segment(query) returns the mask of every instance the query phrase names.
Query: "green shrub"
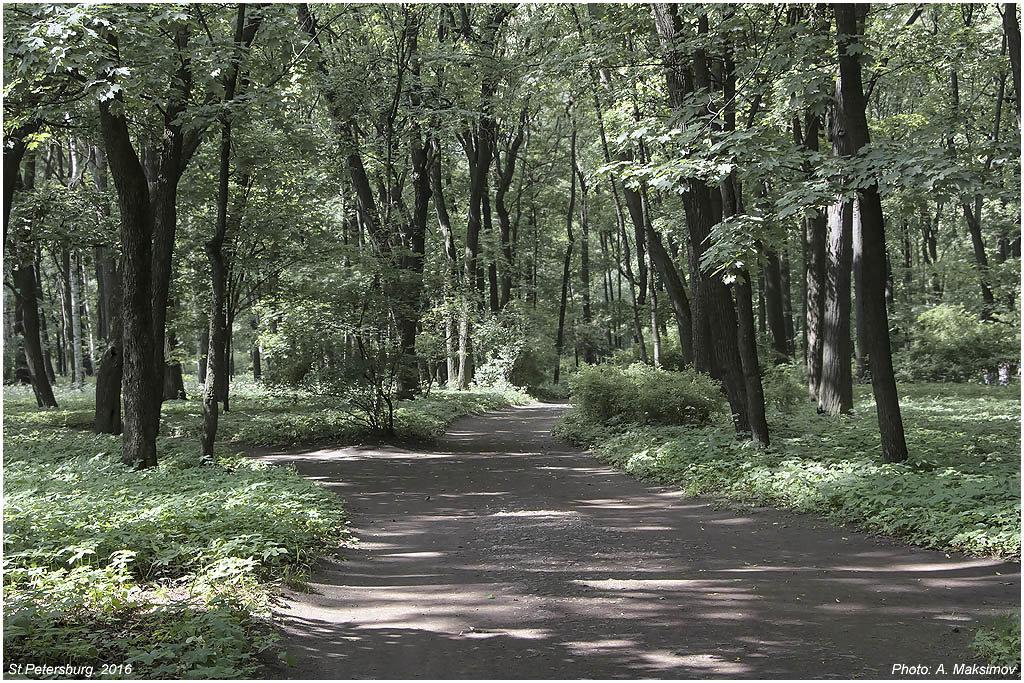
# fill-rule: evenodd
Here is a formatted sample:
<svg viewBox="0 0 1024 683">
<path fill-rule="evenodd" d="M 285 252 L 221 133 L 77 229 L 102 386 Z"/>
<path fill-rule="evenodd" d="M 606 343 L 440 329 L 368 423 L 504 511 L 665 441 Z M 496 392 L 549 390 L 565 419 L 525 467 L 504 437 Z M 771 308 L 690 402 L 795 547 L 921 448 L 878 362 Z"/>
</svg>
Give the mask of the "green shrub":
<svg viewBox="0 0 1024 683">
<path fill-rule="evenodd" d="M 783 412 L 791 412 L 798 406 L 807 399 L 808 394 L 807 389 L 801 379 L 801 373 L 799 367 L 794 364 L 784 364 L 780 365 L 771 365 L 764 369 L 762 381 L 766 405 L 774 407 Z"/>
<path fill-rule="evenodd" d="M 971 645 L 976 652 L 992 666 L 1005 667 L 1015 667 L 1019 673 L 1021 662 L 1021 615 L 1020 610 L 999 615 L 991 625 L 978 629 L 976 636 Z"/>
<path fill-rule="evenodd" d="M 680 372 L 657 369 L 642 363 L 635 363 L 625 368 L 603 365 L 582 367 L 569 381 L 572 401 L 581 414 L 603 423 L 614 420 L 641 423 L 678 425 L 683 424 L 700 424 L 708 421 L 711 415 L 722 408 L 722 396 L 717 384 L 707 376 L 690 370 Z"/>
<path fill-rule="evenodd" d="M 898 379 L 908 381 L 980 381 L 983 367 L 994 372 L 1001 362 L 1016 363 L 1019 359 L 1019 327 L 998 322 L 983 321 L 960 306 L 941 304 L 928 309 L 918 316 L 910 333 L 912 340 L 911 346 L 898 352 L 895 363 Z"/>
</svg>

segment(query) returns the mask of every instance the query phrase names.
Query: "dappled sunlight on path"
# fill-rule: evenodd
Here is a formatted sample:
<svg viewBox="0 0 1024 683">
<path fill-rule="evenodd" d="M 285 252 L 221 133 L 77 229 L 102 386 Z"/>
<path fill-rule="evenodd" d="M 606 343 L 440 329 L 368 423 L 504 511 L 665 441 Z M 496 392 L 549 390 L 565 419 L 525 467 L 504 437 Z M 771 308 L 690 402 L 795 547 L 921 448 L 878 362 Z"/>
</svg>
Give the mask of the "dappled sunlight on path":
<svg viewBox="0 0 1024 683">
<path fill-rule="evenodd" d="M 308 593 L 290 593 L 280 612 L 297 665 L 280 673 L 293 678 L 677 678 L 889 677 L 894 663 L 947 664 L 970 660 L 965 647 L 978 618 L 1019 606 L 1019 564 L 912 549 L 799 515 L 765 509 L 719 509 L 712 500 L 684 498 L 677 491 L 638 483 L 549 436 L 562 407 L 536 404 L 458 420 L 440 442 L 422 452 L 389 446 L 319 449 L 262 456 L 270 462 L 293 462 L 303 474 L 332 488 L 347 499 L 359 545 L 342 560 L 325 564 L 314 576 Z"/>
</svg>

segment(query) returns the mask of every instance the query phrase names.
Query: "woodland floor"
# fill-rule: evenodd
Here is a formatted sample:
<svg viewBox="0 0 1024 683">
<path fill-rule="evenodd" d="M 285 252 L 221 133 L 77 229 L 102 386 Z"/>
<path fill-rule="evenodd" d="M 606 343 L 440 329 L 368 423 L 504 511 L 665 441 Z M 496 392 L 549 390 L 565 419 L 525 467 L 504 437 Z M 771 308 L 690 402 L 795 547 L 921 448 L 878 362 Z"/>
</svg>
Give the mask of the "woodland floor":
<svg viewBox="0 0 1024 683">
<path fill-rule="evenodd" d="M 637 482 L 549 435 L 563 406 L 535 404 L 459 419 L 435 445 L 419 450 L 374 446 L 262 453 L 269 462 L 293 462 L 301 472 L 345 497 L 360 544 L 341 561 L 324 564 L 310 579 L 311 593 L 288 592 L 279 612 L 296 665 L 277 674 L 289 678 L 891 678 L 894 664 L 931 666 L 929 677 L 952 676 L 956 662 L 976 663 L 967 647 L 979 620 L 1020 605 L 1020 564 L 917 549 L 882 538 L 828 525 L 818 518 L 765 508 L 738 508 Z"/>
</svg>

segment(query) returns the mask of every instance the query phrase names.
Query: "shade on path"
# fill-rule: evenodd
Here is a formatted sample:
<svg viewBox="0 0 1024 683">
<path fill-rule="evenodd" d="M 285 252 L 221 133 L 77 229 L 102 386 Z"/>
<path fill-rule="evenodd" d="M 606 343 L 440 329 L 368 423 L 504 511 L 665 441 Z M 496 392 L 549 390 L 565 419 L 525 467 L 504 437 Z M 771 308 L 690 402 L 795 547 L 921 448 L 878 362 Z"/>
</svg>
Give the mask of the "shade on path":
<svg viewBox="0 0 1024 683">
<path fill-rule="evenodd" d="M 360 546 L 317 570 L 306 593 L 289 592 L 280 613 L 295 664 L 279 674 L 291 678 L 888 678 L 896 665 L 929 665 L 931 677 L 953 676 L 956 663 L 976 663 L 967 648 L 979 619 L 1020 606 L 1020 565 L 914 548 L 829 524 L 814 517 L 765 508 L 739 509 L 635 481 L 549 435 L 564 406 L 537 404 L 459 419 L 438 443 L 420 450 L 378 446 L 312 449 L 262 456 L 272 462 L 293 462 L 302 474 L 331 488 L 346 499 Z"/>
</svg>

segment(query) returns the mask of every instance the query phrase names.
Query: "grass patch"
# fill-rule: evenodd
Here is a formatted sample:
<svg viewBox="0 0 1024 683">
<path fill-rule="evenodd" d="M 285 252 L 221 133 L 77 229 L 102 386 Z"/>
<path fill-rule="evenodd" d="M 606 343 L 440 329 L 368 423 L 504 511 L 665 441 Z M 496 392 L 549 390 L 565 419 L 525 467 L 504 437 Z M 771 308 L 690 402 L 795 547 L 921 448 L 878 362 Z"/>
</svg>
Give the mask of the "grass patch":
<svg viewBox="0 0 1024 683">
<path fill-rule="evenodd" d="M 649 426 L 591 422 L 572 411 L 555 428 L 561 436 L 593 448 L 597 457 L 637 477 L 680 486 L 691 495 L 716 493 L 743 500 L 825 514 L 838 523 L 851 522 L 868 531 L 893 536 L 921 546 L 985 555 L 1020 556 L 1020 397 L 1018 388 L 943 384 L 901 385 L 901 404 L 910 454 L 907 463 L 887 464 L 881 462 L 875 410 L 869 387 L 858 387 L 855 415 L 835 419 L 817 415 L 811 405 L 801 404 L 788 412 L 770 411 L 771 449 L 764 454 L 735 439 L 730 425 L 721 416 L 710 426 Z"/>
</svg>

